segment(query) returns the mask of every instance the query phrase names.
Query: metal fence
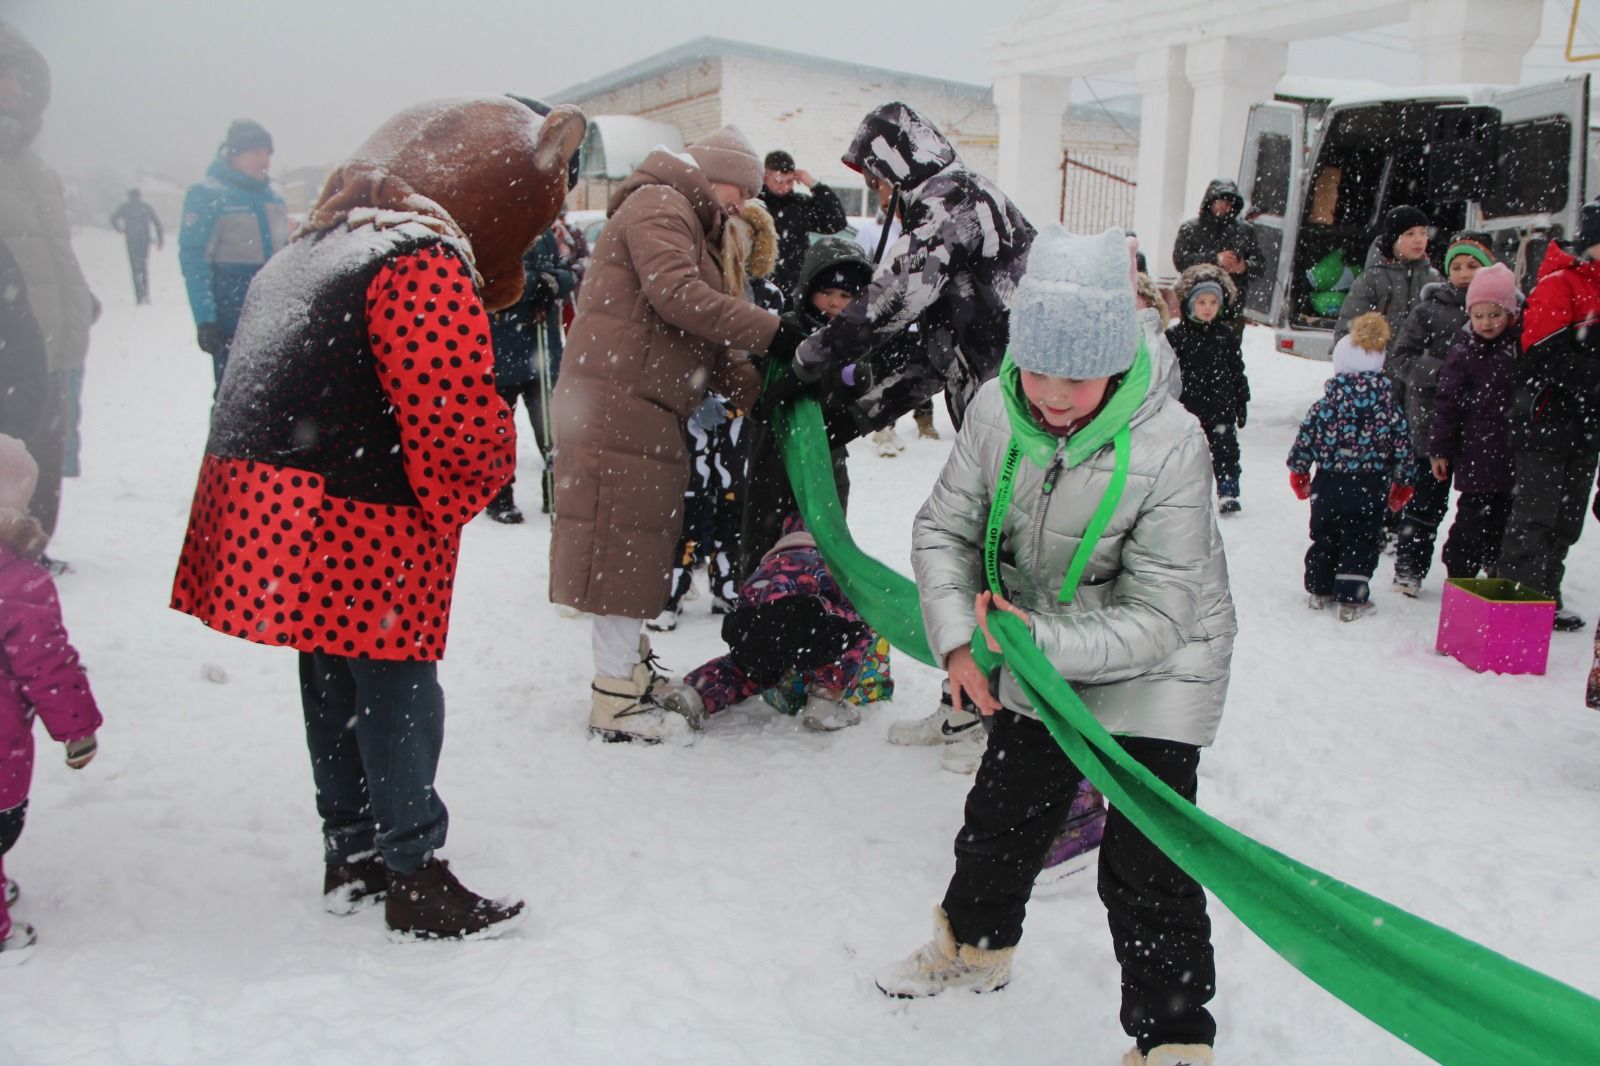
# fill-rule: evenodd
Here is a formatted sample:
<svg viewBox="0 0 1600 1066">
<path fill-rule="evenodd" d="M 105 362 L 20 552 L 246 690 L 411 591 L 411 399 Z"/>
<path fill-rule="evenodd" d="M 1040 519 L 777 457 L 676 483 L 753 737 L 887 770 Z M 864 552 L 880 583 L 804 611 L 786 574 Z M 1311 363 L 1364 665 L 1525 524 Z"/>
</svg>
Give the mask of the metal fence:
<svg viewBox="0 0 1600 1066">
<path fill-rule="evenodd" d="M 1136 160 L 1130 157 L 1064 152 L 1061 165 L 1062 177 L 1059 219 L 1070 231 L 1078 233 L 1098 233 L 1111 226 L 1133 229 L 1137 183 L 1134 179 Z"/>
</svg>

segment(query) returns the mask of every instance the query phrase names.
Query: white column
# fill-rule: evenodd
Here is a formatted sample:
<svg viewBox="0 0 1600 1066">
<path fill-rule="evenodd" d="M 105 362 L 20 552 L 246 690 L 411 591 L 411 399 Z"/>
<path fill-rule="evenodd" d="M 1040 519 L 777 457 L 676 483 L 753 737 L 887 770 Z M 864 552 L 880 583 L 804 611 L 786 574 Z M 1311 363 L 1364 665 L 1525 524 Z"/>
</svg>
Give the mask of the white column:
<svg viewBox="0 0 1600 1066">
<path fill-rule="evenodd" d="M 1059 219 L 1063 114 L 1070 100 L 1071 78 L 1039 75 L 1008 75 L 995 79 L 993 94 L 998 114 L 999 139 L 997 180 L 1000 187 L 1036 228 Z"/>
<path fill-rule="evenodd" d="M 1173 274 L 1171 253 L 1178 226 L 1192 207 L 1184 198 L 1190 140 L 1192 92 L 1184 72 L 1184 47 L 1169 46 L 1141 52 L 1135 66 L 1141 97 L 1140 131 L 1135 208 L 1135 227 L 1149 268 L 1154 275 Z"/>
<path fill-rule="evenodd" d="M 1213 38 L 1187 46 L 1184 68 L 1194 92 L 1186 196 L 1191 211 L 1198 210 L 1198 201 L 1208 183 L 1215 178 L 1237 178 L 1250 105 L 1271 99 L 1286 67 L 1287 43 L 1242 37 Z"/>
<path fill-rule="evenodd" d="M 1524 58 L 1539 36 L 1544 5 L 1541 0 L 1411 0 L 1410 38 L 1417 55 L 1419 83 L 1424 84 L 1478 83 L 1519 84 Z"/>
</svg>

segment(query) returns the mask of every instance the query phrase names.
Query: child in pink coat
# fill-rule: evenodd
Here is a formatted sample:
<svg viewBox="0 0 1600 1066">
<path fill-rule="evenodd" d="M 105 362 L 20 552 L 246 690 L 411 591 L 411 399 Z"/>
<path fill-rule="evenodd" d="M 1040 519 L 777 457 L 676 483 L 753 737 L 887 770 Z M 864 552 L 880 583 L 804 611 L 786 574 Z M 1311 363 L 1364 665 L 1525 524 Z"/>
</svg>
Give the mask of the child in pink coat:
<svg viewBox="0 0 1600 1066">
<path fill-rule="evenodd" d="M 32 727 L 35 716 L 42 719 L 51 737 L 65 745 L 67 765 L 77 770 L 88 764 L 96 752 L 96 732 L 102 721 L 83 669 L 64 628 L 56 589 L 50 572 L 36 561 L 47 539 L 37 521 L 27 514 L 38 476 L 37 465 L 19 440 L 0 434 L 0 886 L 0 966 L 23 962 L 36 939 L 32 926 L 11 920 L 9 909 L 19 895 L 15 884 L 4 876 L 3 857 L 15 843 L 23 827 L 33 766 L 34 746 Z"/>
</svg>

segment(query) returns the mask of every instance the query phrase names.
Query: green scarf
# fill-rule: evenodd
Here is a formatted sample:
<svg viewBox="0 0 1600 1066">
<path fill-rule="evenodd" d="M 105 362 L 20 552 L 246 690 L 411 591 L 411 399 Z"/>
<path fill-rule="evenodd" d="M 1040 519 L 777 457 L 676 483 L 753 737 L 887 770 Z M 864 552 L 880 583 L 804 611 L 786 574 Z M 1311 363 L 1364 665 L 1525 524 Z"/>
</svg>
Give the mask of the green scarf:
<svg viewBox="0 0 1600 1066">
<path fill-rule="evenodd" d="M 1181 798 L 1123 750 L 1034 644 L 1024 622 L 998 611 L 989 617 L 1004 663 L 1072 763 L 1155 845 L 1210 891 L 1259 937 L 1304 974 L 1363 1015 L 1438 1062 L 1471 1066 L 1600 1062 L 1600 1001 L 1294 860 L 1230 828 Z M 826 562 L 858 612 L 899 650 L 940 669 L 928 648 L 915 587 L 910 581 L 862 552 L 850 536 L 836 490 L 819 405 L 804 396 L 776 414 L 775 429 L 801 510 Z"/>
</svg>

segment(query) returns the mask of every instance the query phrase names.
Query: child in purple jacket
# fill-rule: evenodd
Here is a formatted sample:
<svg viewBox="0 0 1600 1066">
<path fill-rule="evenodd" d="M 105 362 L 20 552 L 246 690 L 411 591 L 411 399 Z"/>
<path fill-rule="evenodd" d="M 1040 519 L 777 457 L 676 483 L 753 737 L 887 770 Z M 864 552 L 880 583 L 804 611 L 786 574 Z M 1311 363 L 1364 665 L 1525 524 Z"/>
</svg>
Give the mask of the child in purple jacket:
<svg viewBox="0 0 1600 1066">
<path fill-rule="evenodd" d="M 1453 339 L 1441 371 L 1428 450 L 1434 477 L 1443 482 L 1453 474 L 1459 494 L 1455 518 L 1441 556 L 1450 578 L 1474 578 L 1497 561 L 1509 512 L 1514 475 L 1509 416 L 1520 344 L 1517 325 L 1518 291 L 1511 269 L 1498 264 L 1478 270 L 1467 290 L 1468 323 Z"/>
<path fill-rule="evenodd" d="M 722 635 L 730 651 L 693 670 L 665 699 L 698 729 L 708 716 L 760 693 L 782 713 L 799 713 L 806 729 L 832 731 L 860 723 L 859 704 L 891 698 L 893 689 L 888 646 L 855 611 L 827 568 L 797 513 L 784 519 L 782 536 L 741 587 L 735 607 L 724 619 Z"/>
<path fill-rule="evenodd" d="M 11 920 L 9 909 L 18 897 L 17 885 L 4 876 L 3 857 L 17 841 L 23 827 L 34 759 L 33 718 L 40 717 L 52 738 L 65 744 L 67 766 L 77 770 L 88 764 L 96 752 L 96 732 L 102 720 L 77 655 L 64 628 L 56 589 L 50 572 L 37 561 L 47 539 L 38 522 L 27 513 L 38 478 L 38 466 L 18 439 L 0 434 L 0 886 L 0 966 L 24 962 L 36 938 L 32 926 Z"/>
</svg>

